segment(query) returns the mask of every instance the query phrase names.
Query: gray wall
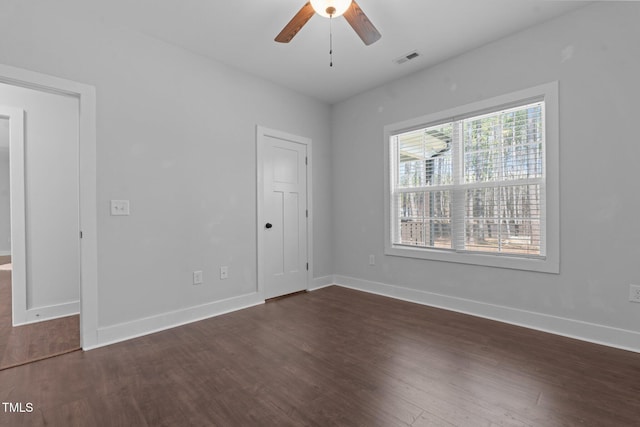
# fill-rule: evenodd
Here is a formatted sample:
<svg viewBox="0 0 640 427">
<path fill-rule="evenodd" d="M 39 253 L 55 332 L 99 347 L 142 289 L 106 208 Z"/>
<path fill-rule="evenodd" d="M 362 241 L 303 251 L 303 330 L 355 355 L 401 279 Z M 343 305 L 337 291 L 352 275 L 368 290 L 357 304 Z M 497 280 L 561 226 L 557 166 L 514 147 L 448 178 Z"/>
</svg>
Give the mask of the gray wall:
<svg viewBox="0 0 640 427">
<path fill-rule="evenodd" d="M 97 131 L 99 298 L 99 327 L 105 327 L 247 293 L 255 289 L 255 127 L 256 123 L 314 139 L 314 276 L 337 274 L 365 281 L 385 283 L 446 296 L 640 332 L 640 309 L 627 301 L 628 284 L 639 281 L 637 238 L 640 234 L 639 201 L 634 177 L 640 148 L 633 142 L 640 90 L 639 4 L 630 2 L 597 4 L 470 52 L 419 73 L 372 90 L 332 107 L 229 67 L 144 36 L 79 17 L 48 1 L 6 3 L 0 19 L 0 62 L 97 86 Z M 554 80 L 560 80 L 561 274 L 553 275 L 383 256 L 382 130 L 384 125 Z M 131 199 L 131 217 L 109 217 L 109 199 Z M 191 286 L 191 271 L 204 269 L 205 286 Z M 230 279 L 223 282 L 216 279 L 219 265 L 230 265 Z M 375 253 L 378 263 L 371 268 L 367 255 Z"/>
<path fill-rule="evenodd" d="M 441 295 L 462 303 L 470 301 L 517 310 L 582 321 L 585 328 L 589 323 L 640 332 L 640 305 L 628 302 L 629 284 L 640 281 L 638 238 L 640 231 L 637 169 L 640 150 L 637 125 L 640 65 L 640 4 L 636 2 L 608 2 L 595 4 L 449 60 L 429 69 L 374 89 L 334 106 L 332 113 L 333 126 L 334 266 L 337 274 L 374 288 L 380 283 L 425 292 L 433 297 Z M 559 80 L 560 128 L 560 180 L 561 250 L 559 275 L 410 259 L 383 255 L 383 126 L 554 80 Z M 368 265 L 368 254 L 375 254 L 378 261 L 374 267 Z"/>
<path fill-rule="evenodd" d="M 252 292 L 256 290 L 256 211 L 255 142 L 256 124 L 311 138 L 313 142 L 314 242 L 314 275 L 323 276 L 333 273 L 331 255 L 330 110 L 327 105 L 237 70 L 143 35 L 88 20 L 49 2 L 10 2 L 0 16 L 0 62 L 93 85 L 97 88 L 97 139 L 98 267 L 99 327 L 105 327 L 187 308 Z M 130 199 L 131 215 L 127 217 L 109 217 L 109 199 Z M 193 270 L 203 270 L 205 284 L 198 286 L 191 285 Z M 229 280 L 219 281 L 220 265 L 229 265 Z"/>
</svg>

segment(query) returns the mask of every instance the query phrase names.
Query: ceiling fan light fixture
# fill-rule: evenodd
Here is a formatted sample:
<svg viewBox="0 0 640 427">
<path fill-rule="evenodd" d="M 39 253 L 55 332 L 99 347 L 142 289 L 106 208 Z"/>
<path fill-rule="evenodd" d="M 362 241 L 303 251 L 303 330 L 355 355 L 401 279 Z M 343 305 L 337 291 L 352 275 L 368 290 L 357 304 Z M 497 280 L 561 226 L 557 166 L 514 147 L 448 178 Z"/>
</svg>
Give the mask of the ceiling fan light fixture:
<svg viewBox="0 0 640 427">
<path fill-rule="evenodd" d="M 329 18 L 334 18 L 343 15 L 347 22 L 367 46 L 372 44 L 381 38 L 381 34 L 371 22 L 355 0 L 308 0 L 304 5 L 275 38 L 275 41 L 281 43 L 289 43 L 308 21 L 316 14 Z"/>
<path fill-rule="evenodd" d="M 335 18 L 340 16 L 344 14 L 348 9 L 351 6 L 352 0 L 309 0 L 312 6 L 316 13 L 324 17 L 328 18 L 330 17 Z"/>
</svg>

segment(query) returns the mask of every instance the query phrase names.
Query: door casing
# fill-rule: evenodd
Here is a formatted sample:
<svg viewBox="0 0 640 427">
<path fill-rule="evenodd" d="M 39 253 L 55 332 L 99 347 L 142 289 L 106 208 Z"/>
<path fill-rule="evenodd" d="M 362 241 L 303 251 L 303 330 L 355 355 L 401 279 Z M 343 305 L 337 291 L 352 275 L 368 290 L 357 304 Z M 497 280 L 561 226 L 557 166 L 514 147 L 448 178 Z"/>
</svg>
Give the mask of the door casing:
<svg viewBox="0 0 640 427">
<path fill-rule="evenodd" d="M 79 101 L 79 211 L 80 230 L 78 230 L 80 241 L 80 335 L 81 347 L 86 350 L 97 346 L 98 314 L 97 240 L 96 165 L 96 92 L 95 87 L 88 85 L 27 70 L 0 64 L 0 82 L 10 85 L 76 97 Z"/>
</svg>

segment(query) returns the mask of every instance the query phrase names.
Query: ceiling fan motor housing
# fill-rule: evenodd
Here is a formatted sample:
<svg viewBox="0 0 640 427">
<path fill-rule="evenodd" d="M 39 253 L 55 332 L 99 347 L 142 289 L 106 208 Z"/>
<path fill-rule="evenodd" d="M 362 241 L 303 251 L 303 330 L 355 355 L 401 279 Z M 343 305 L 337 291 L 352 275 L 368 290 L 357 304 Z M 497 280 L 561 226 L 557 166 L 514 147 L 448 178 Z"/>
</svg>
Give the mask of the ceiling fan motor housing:
<svg viewBox="0 0 640 427">
<path fill-rule="evenodd" d="M 344 14 L 351 5 L 352 0 L 311 0 L 310 2 L 314 10 L 320 15 L 328 18 L 330 17 L 335 18 Z"/>
</svg>

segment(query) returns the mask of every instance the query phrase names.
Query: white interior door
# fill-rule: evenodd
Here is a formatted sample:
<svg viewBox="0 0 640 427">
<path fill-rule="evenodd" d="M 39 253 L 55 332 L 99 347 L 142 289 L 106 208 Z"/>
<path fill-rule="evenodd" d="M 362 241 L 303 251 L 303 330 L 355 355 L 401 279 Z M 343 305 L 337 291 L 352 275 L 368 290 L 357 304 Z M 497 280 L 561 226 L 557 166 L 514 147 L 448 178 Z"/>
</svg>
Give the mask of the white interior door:
<svg viewBox="0 0 640 427">
<path fill-rule="evenodd" d="M 297 140 L 286 135 L 270 134 L 264 133 L 261 138 L 263 186 L 262 217 L 263 224 L 258 231 L 262 236 L 263 248 L 262 278 L 265 299 L 271 298 L 308 289 L 308 212 L 307 177 L 307 146 L 303 139 Z"/>
</svg>

